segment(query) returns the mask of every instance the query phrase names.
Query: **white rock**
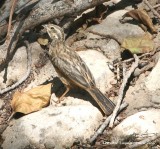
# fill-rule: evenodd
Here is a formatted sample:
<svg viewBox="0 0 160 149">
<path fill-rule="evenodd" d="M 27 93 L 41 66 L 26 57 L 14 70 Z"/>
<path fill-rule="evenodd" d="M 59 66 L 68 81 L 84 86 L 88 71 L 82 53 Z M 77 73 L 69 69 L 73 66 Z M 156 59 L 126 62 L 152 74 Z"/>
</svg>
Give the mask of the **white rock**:
<svg viewBox="0 0 160 149">
<path fill-rule="evenodd" d="M 0 72 L 0 89 L 6 88 L 7 86 L 11 85 L 16 82 L 24 76 L 27 70 L 27 56 L 25 47 L 23 46 L 18 49 L 15 54 L 12 61 L 10 62 L 8 67 L 7 70 L 7 82 L 5 83 L 3 83 L 3 79 L 4 71 Z M 56 74 L 55 71 L 50 61 L 48 60 L 47 64 L 40 68 L 39 72 L 37 73 L 35 70 L 35 65 L 38 61 L 40 59 L 39 56 L 40 54 L 44 53 L 44 51 L 37 42 L 35 42 L 29 45 L 33 48 L 31 48 L 32 64 L 32 71 L 34 78 L 34 82 L 33 80 L 27 88 L 27 90 L 31 88 L 41 84 L 52 78 L 54 76 L 55 78 Z M 3 53 L 0 53 L 0 58 L 2 57 Z"/>
<path fill-rule="evenodd" d="M 2 82 L 5 80 L 3 80 L 3 76 L 5 72 L 5 71 L 0 72 L 0 89 L 3 89 L 7 87 L 5 86 L 12 85 L 12 82 L 16 82 L 19 79 L 26 73 L 27 69 L 27 60 L 26 51 L 25 47 L 22 47 L 18 49 L 15 54 L 7 69 L 7 79 L 6 83 Z M 4 56 L 3 54 L 5 53 L 1 52 L 0 53 L 0 58 Z"/>
<path fill-rule="evenodd" d="M 34 76 L 34 80 L 32 80 L 30 84 L 25 88 L 25 92 L 26 91 L 32 88 L 42 84 L 47 81 L 51 80 L 58 75 L 56 74 L 58 73 L 56 73 L 54 68 L 51 62 L 49 60 L 39 71 L 37 74 L 36 71 L 33 72 Z"/>
<path fill-rule="evenodd" d="M 144 135 L 145 135 L 146 138 L 147 134 L 149 136 L 158 133 L 160 133 L 160 126 L 159 128 L 160 120 L 160 111 L 159 109 L 157 110 L 151 110 L 139 112 L 135 114 L 128 117 L 124 120 L 117 126 L 113 129 L 113 139 L 118 139 L 118 140 L 124 137 L 124 136 L 128 136 L 133 134 L 137 134 L 141 136 Z"/>
<path fill-rule="evenodd" d="M 35 64 L 38 63 L 39 59 L 40 59 L 39 55 L 43 53 L 44 53 L 44 51 L 36 41 L 35 43 L 34 43 L 30 46 L 32 46 L 32 60 L 33 70 L 32 72 L 34 76 L 34 78 L 31 82 L 27 87 L 25 90 L 26 91 L 32 88 L 44 83 L 45 82 L 50 80 L 57 76 L 57 73 L 56 73 L 54 68 L 51 62 L 48 60 L 45 65 L 41 67 L 38 71 L 38 73 L 35 67 Z"/>
<path fill-rule="evenodd" d="M 145 84 L 148 89 L 148 90 L 153 91 L 158 90 L 156 89 L 160 89 L 160 78 L 159 80 L 160 72 L 160 59 L 159 59 L 156 65 L 151 72 L 147 78 L 145 82 Z"/>
<path fill-rule="evenodd" d="M 71 106 L 55 107 L 51 106 L 47 108 L 42 109 L 41 111 L 30 114 L 22 117 L 22 118 L 15 120 L 13 120 L 11 126 L 10 126 L 6 129 L 2 135 L 4 140 L 3 144 L 2 145 L 3 149 L 22 149 L 30 145 L 34 145 L 39 148 L 44 147 L 44 145 L 47 149 L 48 147 L 58 149 L 69 147 L 73 144 L 74 141 L 79 140 L 85 141 L 88 138 L 92 135 L 99 125 L 100 122 L 102 118 L 102 116 L 98 109 L 90 105 L 79 105 L 75 106 Z"/>
</svg>

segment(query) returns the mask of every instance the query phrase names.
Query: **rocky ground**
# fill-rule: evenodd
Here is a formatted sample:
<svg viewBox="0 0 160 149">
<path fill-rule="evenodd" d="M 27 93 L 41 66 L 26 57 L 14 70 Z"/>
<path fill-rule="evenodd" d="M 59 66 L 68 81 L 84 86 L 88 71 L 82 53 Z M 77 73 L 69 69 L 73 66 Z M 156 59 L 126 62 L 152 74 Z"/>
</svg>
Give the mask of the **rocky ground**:
<svg viewBox="0 0 160 149">
<path fill-rule="evenodd" d="M 80 148 L 90 147 L 88 141 L 94 134 L 106 118 L 99 110 L 91 97 L 84 91 L 77 89 L 70 91 L 62 102 L 57 105 L 54 101 L 58 101 L 57 94 L 65 89 L 59 80 L 53 66 L 44 51 L 44 50 L 37 41 L 37 37 L 36 33 L 30 33 L 29 36 L 32 36 L 30 40 L 32 63 L 31 65 L 32 69 L 31 73 L 28 79 L 21 85 L 19 87 L 0 96 L 0 140 L 1 148 L 6 149 L 22 149 L 27 148 L 48 149 L 57 148 L 55 149 L 66 148 Z M 124 148 L 129 144 L 131 148 L 135 147 L 133 142 L 137 142 L 155 134 L 160 134 L 160 130 L 159 126 L 160 122 L 160 81 L 159 77 L 160 73 L 160 55 L 158 51 L 155 55 L 145 59 L 148 63 L 153 62 L 154 66 L 143 73 L 135 77 L 133 75 L 127 86 L 126 92 L 123 100 L 130 105 L 119 115 L 119 118 L 112 129 L 106 128 L 104 132 L 100 135 L 92 146 L 96 148 Z M 115 12 L 111 11 L 109 15 L 98 24 L 92 25 L 85 30 L 79 31 L 80 39 L 70 42 L 75 35 L 70 36 L 66 43 L 80 55 L 90 69 L 95 79 L 98 88 L 116 104 L 117 102 L 118 92 L 123 79 L 121 77 L 118 81 L 117 76 L 111 67 L 115 68 L 112 62 L 123 57 L 124 51 L 123 53 L 119 42 L 123 41 L 124 38 L 129 37 L 141 36 L 145 34 L 145 32 L 139 25 L 128 22 L 123 24 L 119 21 L 126 12 L 134 8 L 130 7 L 126 7 L 125 10 L 116 10 Z M 10 122 L 6 123 L 11 113 L 10 101 L 13 95 L 16 90 L 28 90 L 37 86 L 48 83 L 49 82 L 54 82 L 54 91 L 51 97 L 52 104 L 42 109 L 42 110 L 18 117 L 13 117 Z M 11 62 L 9 63 L 7 75 L 8 80 L 4 83 L 3 78 L 5 71 L 0 72 L 0 87 L 3 89 L 13 84 L 23 76 L 27 70 L 27 54 L 24 46 L 20 46 L 16 52 Z M 143 148 L 160 148 L 159 140 L 153 139 L 153 141 L 144 145 Z M 159 31 L 159 24 L 157 24 L 158 32 L 153 40 L 156 47 L 158 44 L 160 38 Z M 133 61 L 125 65 L 127 69 Z M 133 56 L 128 56 L 125 60 Z M 4 54 L 0 53 L 0 57 Z M 108 37 L 102 36 L 107 35 Z"/>
</svg>

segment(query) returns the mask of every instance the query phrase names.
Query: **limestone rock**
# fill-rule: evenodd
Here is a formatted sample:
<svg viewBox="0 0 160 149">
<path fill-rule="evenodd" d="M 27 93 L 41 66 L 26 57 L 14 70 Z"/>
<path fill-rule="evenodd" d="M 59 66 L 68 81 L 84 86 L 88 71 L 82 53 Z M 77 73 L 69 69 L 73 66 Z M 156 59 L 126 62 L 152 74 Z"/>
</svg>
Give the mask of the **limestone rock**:
<svg viewBox="0 0 160 149">
<path fill-rule="evenodd" d="M 155 91 L 159 89 L 160 89 L 160 78 L 159 80 L 160 72 L 160 59 L 159 59 L 156 65 L 151 72 L 147 78 L 145 82 L 145 84 L 148 90 L 151 91 Z"/>
<path fill-rule="evenodd" d="M 91 136 L 98 127 L 100 122 L 102 118 L 102 116 L 98 109 L 93 106 L 89 105 L 78 105 L 76 106 L 71 106 L 55 107 L 51 106 L 47 108 L 42 109 L 41 111 L 30 114 L 16 120 L 13 120 L 11 125 L 5 130 L 2 136 L 3 136 L 4 141 L 2 145 L 3 149 L 22 149 L 28 146 L 33 146 L 39 148 L 53 148 L 57 149 L 69 147 L 73 144 L 74 141 L 79 140 L 85 141 L 85 140 Z"/>
<path fill-rule="evenodd" d="M 124 120 L 117 126 L 113 129 L 113 134 L 112 138 L 115 139 L 121 140 L 121 138 L 124 138 L 126 136 L 137 134 L 140 136 L 144 136 L 142 135 L 146 136 L 144 137 L 149 136 L 158 133 L 160 133 L 160 126 L 159 128 L 160 120 L 160 111 L 159 109 L 155 110 L 156 109 L 152 109 L 147 111 L 142 111 L 128 117 Z"/>
<path fill-rule="evenodd" d="M 97 87 L 104 93 L 105 93 L 107 89 L 108 90 L 111 86 L 110 82 L 114 79 L 114 75 L 113 74 L 109 68 L 107 64 L 107 58 L 101 53 L 95 50 L 88 50 L 86 51 L 82 51 L 78 52 L 78 53 L 85 62 L 91 71 L 95 79 Z"/>
</svg>

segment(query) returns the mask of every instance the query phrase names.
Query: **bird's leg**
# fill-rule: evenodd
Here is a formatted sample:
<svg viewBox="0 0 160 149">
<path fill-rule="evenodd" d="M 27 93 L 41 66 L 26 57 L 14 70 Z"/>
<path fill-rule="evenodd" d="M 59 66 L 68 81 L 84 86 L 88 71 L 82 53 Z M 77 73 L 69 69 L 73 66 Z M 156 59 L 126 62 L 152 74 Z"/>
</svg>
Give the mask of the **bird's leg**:
<svg viewBox="0 0 160 149">
<path fill-rule="evenodd" d="M 64 96 L 69 92 L 70 88 L 67 84 L 66 86 L 65 84 L 66 90 L 59 98 L 57 102 L 56 100 L 56 103 L 59 103 L 64 100 Z"/>
</svg>

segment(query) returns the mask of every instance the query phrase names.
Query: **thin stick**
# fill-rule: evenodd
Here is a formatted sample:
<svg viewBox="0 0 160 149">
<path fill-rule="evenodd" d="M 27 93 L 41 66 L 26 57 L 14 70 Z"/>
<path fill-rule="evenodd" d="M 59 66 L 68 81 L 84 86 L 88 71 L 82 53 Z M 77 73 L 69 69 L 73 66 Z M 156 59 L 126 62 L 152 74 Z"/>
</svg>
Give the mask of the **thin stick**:
<svg viewBox="0 0 160 149">
<path fill-rule="evenodd" d="M 134 55 L 135 61 L 132 65 L 130 69 L 124 77 L 124 79 L 120 88 L 119 92 L 118 101 L 117 99 L 117 104 L 113 112 L 113 115 L 110 122 L 109 127 L 111 127 L 112 129 L 114 122 L 114 121 L 118 113 L 119 109 L 119 108 L 122 102 L 124 93 L 124 90 L 129 78 L 130 78 L 131 75 L 137 67 L 138 65 L 139 58 L 138 57 L 135 53 Z"/>
<path fill-rule="evenodd" d="M 136 148 L 143 145 L 155 140 L 159 138 L 160 138 L 160 133 L 158 134 L 157 134 L 149 138 L 147 138 L 139 142 L 134 142 L 134 144 L 133 145 L 129 145 L 128 148 L 132 148 L 130 149 Z"/>
<path fill-rule="evenodd" d="M 11 86 L 6 88 L 2 90 L 0 90 L 0 95 L 5 93 L 17 87 L 18 86 L 27 79 L 31 71 L 31 66 L 32 62 L 31 55 L 31 50 L 29 46 L 29 43 L 27 42 L 25 42 L 26 44 L 27 60 L 28 60 L 27 67 L 27 71 L 23 77 L 21 79 Z"/>
<path fill-rule="evenodd" d="M 123 77 L 124 79 L 127 69 L 126 71 L 126 67 L 125 63 L 122 63 L 123 69 Z"/>
<path fill-rule="evenodd" d="M 150 9 L 153 13 L 155 15 L 160 19 L 160 15 L 153 7 L 148 1 L 149 0 L 144 0 L 144 2 Z"/>
<path fill-rule="evenodd" d="M 150 56 L 152 54 L 150 53 L 146 53 L 142 54 L 142 55 L 138 57 L 140 59 L 146 56 Z M 131 58 L 123 61 L 121 62 L 126 63 L 133 61 L 134 59 L 135 58 Z"/>
<path fill-rule="evenodd" d="M 156 8 L 160 6 L 160 4 L 156 4 L 158 5 L 153 6 L 153 8 Z"/>
<path fill-rule="evenodd" d="M 6 38 L 7 36 L 6 40 L 7 38 L 8 40 L 9 36 L 11 30 L 12 18 L 14 11 L 17 1 L 18 0 L 13 0 L 10 13 L 8 27 L 7 34 Z"/>
<path fill-rule="evenodd" d="M 155 49 L 154 51 L 153 49 L 153 51 L 149 53 L 145 53 L 137 57 L 140 59 L 144 57 L 145 56 L 152 56 L 158 52 L 160 51 L 160 50 L 159 46 L 160 48 L 159 44 Z M 122 61 L 124 63 L 130 62 L 134 60 L 134 58 L 132 58 Z"/>
<path fill-rule="evenodd" d="M 12 119 L 16 112 L 14 111 L 13 111 L 7 121 L 8 122 Z"/>
<path fill-rule="evenodd" d="M 112 116 L 111 114 L 108 118 L 107 116 L 107 118 L 96 132 L 91 138 L 91 139 L 88 141 L 92 144 L 100 134 L 102 134 L 102 133 L 104 130 L 108 125 Z M 128 104 L 127 103 L 123 103 L 120 107 L 118 113 L 120 112 L 128 106 Z"/>
<path fill-rule="evenodd" d="M 136 69 L 134 72 L 133 76 L 136 77 L 137 77 L 141 74 L 154 67 L 155 65 L 155 63 L 151 62 L 149 64 L 140 69 Z"/>
</svg>

